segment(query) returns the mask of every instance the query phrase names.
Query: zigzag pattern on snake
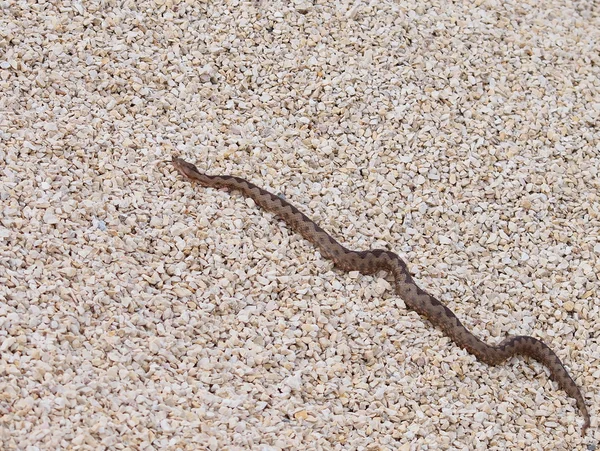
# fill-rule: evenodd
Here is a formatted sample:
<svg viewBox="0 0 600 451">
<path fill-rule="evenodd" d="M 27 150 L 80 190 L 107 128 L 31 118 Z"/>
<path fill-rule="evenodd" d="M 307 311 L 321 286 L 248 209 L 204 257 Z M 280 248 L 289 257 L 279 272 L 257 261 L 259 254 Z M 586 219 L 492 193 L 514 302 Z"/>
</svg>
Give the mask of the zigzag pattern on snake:
<svg viewBox="0 0 600 451">
<path fill-rule="evenodd" d="M 464 326 L 451 310 L 434 297 L 423 290 L 415 283 L 404 261 L 394 252 L 378 249 L 363 251 L 354 251 L 346 248 L 290 203 L 242 178 L 231 176 L 207 175 L 199 172 L 195 165 L 173 156 L 172 164 L 179 173 L 191 180 L 207 187 L 220 188 L 239 191 L 245 196 L 251 198 L 262 208 L 273 213 L 285 221 L 287 225 L 317 247 L 324 257 L 333 261 L 336 266 L 346 271 L 358 271 L 363 274 L 372 274 L 382 270 L 392 274 L 395 282 L 395 291 L 405 302 L 408 307 L 428 319 L 432 324 L 440 329 L 460 347 L 465 349 L 481 361 L 491 365 L 497 365 L 511 357 L 520 355 L 529 356 L 548 368 L 552 379 L 571 397 L 575 399 L 577 406 L 584 418 L 582 435 L 590 425 L 590 417 L 582 394 L 557 355 L 543 342 L 530 336 L 514 336 L 505 338 L 501 343 L 495 346 L 489 345 L 476 337 Z"/>
</svg>

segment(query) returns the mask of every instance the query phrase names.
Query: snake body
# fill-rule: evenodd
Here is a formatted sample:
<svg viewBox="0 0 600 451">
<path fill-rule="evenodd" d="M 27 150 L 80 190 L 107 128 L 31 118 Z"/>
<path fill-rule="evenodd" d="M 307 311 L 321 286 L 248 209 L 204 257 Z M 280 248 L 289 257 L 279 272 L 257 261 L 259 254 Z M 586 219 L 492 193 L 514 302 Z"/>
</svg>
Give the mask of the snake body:
<svg viewBox="0 0 600 451">
<path fill-rule="evenodd" d="M 584 419 L 582 435 L 590 425 L 590 417 L 582 394 L 557 355 L 543 342 L 531 336 L 513 336 L 505 338 L 500 344 L 492 346 L 479 339 L 464 326 L 452 311 L 436 298 L 423 290 L 416 284 L 409 271 L 406 263 L 395 253 L 387 250 L 377 249 L 362 251 L 354 251 L 344 247 L 318 225 L 286 200 L 267 191 L 240 177 L 225 175 L 207 175 L 200 172 L 194 165 L 174 156 L 172 163 L 176 170 L 185 177 L 203 186 L 237 191 L 254 200 L 256 204 L 284 220 L 287 225 L 317 247 L 324 257 L 333 261 L 336 266 L 345 271 L 357 271 L 363 274 L 373 274 L 383 269 L 394 276 L 396 294 L 404 300 L 407 307 L 428 319 L 432 324 L 440 329 L 460 347 L 465 349 L 479 360 L 490 365 L 497 365 L 514 356 L 529 356 L 549 369 L 551 378 L 574 400 Z"/>
</svg>

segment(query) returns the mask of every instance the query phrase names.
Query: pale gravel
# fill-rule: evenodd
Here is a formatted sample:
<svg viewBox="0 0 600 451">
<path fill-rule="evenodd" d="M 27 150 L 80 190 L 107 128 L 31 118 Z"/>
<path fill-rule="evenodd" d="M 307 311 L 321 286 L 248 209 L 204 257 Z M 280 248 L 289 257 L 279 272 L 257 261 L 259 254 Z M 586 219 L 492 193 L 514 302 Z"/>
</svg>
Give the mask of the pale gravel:
<svg viewBox="0 0 600 451">
<path fill-rule="evenodd" d="M 598 275 L 600 271 L 600 21 L 597 1 L 486 1 L 226 2 L 45 2 L 0 1 L 0 449 L 137 449 L 266 450 L 323 449 L 594 450 L 599 440 L 600 369 Z M 495 369 L 478 362 L 397 300 L 385 279 L 338 272 L 306 242 L 240 196 L 192 186 L 161 161 L 176 152 L 211 173 L 234 173 L 286 197 L 352 249 L 388 246 L 404 256 L 421 284 L 442 298 L 474 333 L 492 343 L 509 334 L 529 334 L 544 340 L 556 351 L 585 393 L 593 424 L 585 438 L 580 437 L 581 414 L 540 365 L 516 358 Z"/>
</svg>

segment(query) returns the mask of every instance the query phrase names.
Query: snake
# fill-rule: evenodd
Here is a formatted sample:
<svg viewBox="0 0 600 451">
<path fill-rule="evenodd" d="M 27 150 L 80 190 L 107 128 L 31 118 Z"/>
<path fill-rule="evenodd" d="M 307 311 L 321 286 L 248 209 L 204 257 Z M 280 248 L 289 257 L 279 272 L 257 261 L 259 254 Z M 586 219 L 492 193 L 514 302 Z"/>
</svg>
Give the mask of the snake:
<svg viewBox="0 0 600 451">
<path fill-rule="evenodd" d="M 317 248 L 323 257 L 332 261 L 336 267 L 347 272 L 356 271 L 367 276 L 383 270 L 393 276 L 395 292 L 405 303 L 407 307 L 425 318 L 453 341 L 457 345 L 476 357 L 480 361 L 492 366 L 498 365 L 514 356 L 527 356 L 542 364 L 549 370 L 551 379 L 574 400 L 584 420 L 582 436 L 590 425 L 590 416 L 581 391 L 555 352 L 544 342 L 531 336 L 509 336 L 496 345 L 488 344 L 478 338 L 464 326 L 454 313 L 437 298 L 423 290 L 414 280 L 405 261 L 392 251 L 381 249 L 374 249 L 362 251 L 351 250 L 342 245 L 312 220 L 285 199 L 270 192 L 241 177 L 229 175 L 208 175 L 199 171 L 195 165 L 186 161 L 174 155 L 170 161 L 178 173 L 201 186 L 240 192 L 244 196 L 253 200 L 258 206 L 280 218 L 294 231 L 298 233 Z"/>
</svg>

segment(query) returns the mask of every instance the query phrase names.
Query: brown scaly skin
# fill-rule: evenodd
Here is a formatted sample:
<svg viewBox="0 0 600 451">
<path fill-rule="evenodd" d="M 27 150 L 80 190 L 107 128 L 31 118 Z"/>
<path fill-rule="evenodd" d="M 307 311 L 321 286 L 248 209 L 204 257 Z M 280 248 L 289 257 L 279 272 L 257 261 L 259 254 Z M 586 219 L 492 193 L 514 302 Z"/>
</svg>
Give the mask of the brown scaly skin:
<svg viewBox="0 0 600 451">
<path fill-rule="evenodd" d="M 199 172 L 196 167 L 180 158 L 174 157 L 172 163 L 176 170 L 184 176 L 204 186 L 239 191 L 245 196 L 252 198 L 259 206 L 283 219 L 290 227 L 316 246 L 324 257 L 330 259 L 340 268 L 346 271 L 358 271 L 363 274 L 373 274 L 383 269 L 394 276 L 396 293 L 403 299 L 408 307 L 428 319 L 432 324 L 440 329 L 458 345 L 477 357 L 477 359 L 490 365 L 498 365 L 512 356 L 523 355 L 533 358 L 549 369 L 551 377 L 570 397 L 574 398 L 584 420 L 582 436 L 590 424 L 590 417 L 583 397 L 578 387 L 556 354 L 544 342 L 529 336 L 520 336 L 508 337 L 496 346 L 489 345 L 480 340 L 467 330 L 451 310 L 434 297 L 423 290 L 416 284 L 408 270 L 406 263 L 395 253 L 385 250 L 353 251 L 346 248 L 339 243 L 314 222 L 287 201 L 241 178 L 233 176 L 211 176 Z"/>
</svg>

